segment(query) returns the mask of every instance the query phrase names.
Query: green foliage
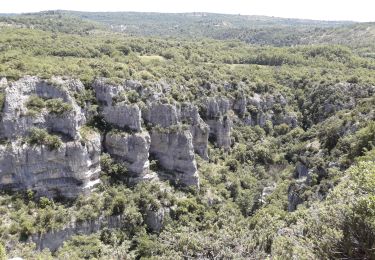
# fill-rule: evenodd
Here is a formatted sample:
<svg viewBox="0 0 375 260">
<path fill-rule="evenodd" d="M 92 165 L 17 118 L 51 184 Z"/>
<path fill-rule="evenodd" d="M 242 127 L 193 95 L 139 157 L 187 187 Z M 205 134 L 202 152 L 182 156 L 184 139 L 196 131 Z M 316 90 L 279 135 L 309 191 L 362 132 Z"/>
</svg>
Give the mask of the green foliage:
<svg viewBox="0 0 375 260">
<path fill-rule="evenodd" d="M 104 249 L 99 239 L 95 234 L 91 236 L 75 236 L 68 240 L 60 250 L 57 253 L 59 257 L 69 259 L 97 259 L 103 256 Z"/>
<path fill-rule="evenodd" d="M 3 245 L 0 243 L 0 260 L 6 260 L 6 251 Z"/>
<path fill-rule="evenodd" d="M 27 142 L 32 145 L 43 145 L 47 146 L 50 150 L 52 150 L 60 148 L 62 144 L 61 140 L 58 136 L 49 134 L 46 130 L 42 129 L 34 128 L 30 130 L 30 134 L 28 138 L 27 137 Z"/>
<path fill-rule="evenodd" d="M 119 178 L 124 177 L 128 174 L 127 166 L 121 163 L 117 163 L 108 155 L 110 154 L 103 154 L 101 157 L 101 161 L 102 171 L 110 176 Z"/>
<path fill-rule="evenodd" d="M 50 113 L 61 115 L 68 112 L 72 111 L 73 108 L 71 104 L 65 102 L 60 98 L 56 99 L 48 99 L 45 103 L 46 107 Z"/>
<path fill-rule="evenodd" d="M 27 241 L 32 234 L 59 230 L 75 222 L 85 224 L 111 216 L 122 216 L 118 228 L 101 230 L 98 234 L 72 237 L 53 257 L 71 259 L 140 259 L 144 258 L 167 259 L 291 259 L 323 259 L 346 258 L 371 259 L 374 237 L 374 152 L 373 91 L 375 62 L 367 55 L 375 48 L 359 44 L 357 40 L 340 37 L 346 46 L 330 44 L 341 40 L 326 38 L 344 34 L 361 25 L 339 26 L 333 23 L 263 18 L 256 22 L 248 17 L 210 14 L 202 16 L 123 13 L 104 14 L 59 12 L 0 18 L 7 26 L 0 26 L 0 76 L 6 76 L 10 82 L 26 74 L 47 78 L 57 75 L 79 78 L 85 85 L 85 90 L 72 93 L 77 103 L 87 112 L 90 123 L 79 130 L 84 143 L 99 132 L 104 136 L 110 131 L 122 134 L 100 116 L 92 84 L 96 77 L 106 77 L 106 82 L 115 86 L 124 84 L 124 79 L 140 80 L 139 90 L 126 90 L 114 98 L 114 102 L 147 103 L 149 96 L 138 95 L 156 89 L 163 103 L 187 102 L 197 106 L 203 119 L 207 112 L 202 102 L 205 97 L 228 97 L 231 102 L 243 98 L 248 101 L 245 111 L 233 116 L 234 125 L 231 132 L 232 148 L 226 152 L 209 144 L 207 162 L 196 155 L 200 180 L 200 190 L 181 189 L 162 181 L 145 181 L 135 185 L 126 165 L 105 154 L 101 155 L 101 184 L 90 194 L 71 201 L 61 201 L 37 197 L 31 190 L 25 194 L 0 195 L 0 240 L 24 249 L 19 255 L 32 259 L 34 250 L 19 242 Z M 36 115 L 44 110 L 59 115 L 72 111 L 72 106 L 61 99 L 45 99 L 32 95 L 26 103 L 29 114 Z M 60 138 L 41 129 L 30 129 L 29 144 L 45 145 L 57 150 L 62 144 Z M 121 24 L 127 23 L 127 33 L 143 37 L 124 37 L 119 33 L 113 33 L 88 21 L 66 16 L 67 14 L 112 24 L 115 30 Z M 299 188 L 294 192 L 302 200 L 296 211 L 288 213 L 290 184 Z M 172 133 L 189 130 L 189 125 L 181 124 L 166 128 L 152 127 L 158 133 Z M 154 231 L 146 226 L 152 213 L 164 224 L 160 231 Z M 308 169 L 308 177 L 295 180 L 297 162 Z M 157 161 L 150 160 L 151 171 L 161 171 Z M 257 94 L 266 100 L 258 105 Z M 357 28 L 368 37 L 367 29 Z M 297 125 L 287 120 L 297 118 Z M 249 45 L 240 41 L 265 45 Z M 144 37 L 144 35 L 157 35 L 162 37 Z M 5 96 L 0 93 L 0 105 Z M 257 125 L 266 118 L 264 126 Z M 225 26 L 225 21 L 230 21 L 231 26 Z M 11 248 L 12 255 L 19 251 Z M 282 95 L 285 102 L 277 100 Z M 370 34 L 373 26 L 368 24 Z"/>
<path fill-rule="evenodd" d="M 26 104 L 27 109 L 28 107 L 28 114 L 31 115 L 36 115 L 40 113 L 45 106 L 45 101 L 41 98 L 37 96 L 30 96 L 27 101 Z"/>
<path fill-rule="evenodd" d="M 35 115 L 39 114 L 42 110 L 43 108 L 47 108 L 47 110 L 51 113 L 55 114 L 60 115 L 64 113 L 69 112 L 73 109 L 71 105 L 65 102 L 60 98 L 56 99 L 49 99 L 45 100 L 37 96 L 30 96 L 27 101 L 26 104 L 27 109 L 28 107 L 28 114 L 31 115 Z"/>
<path fill-rule="evenodd" d="M 4 93 L 0 91 L 0 114 L 3 110 L 5 99 L 5 93 Z"/>
</svg>

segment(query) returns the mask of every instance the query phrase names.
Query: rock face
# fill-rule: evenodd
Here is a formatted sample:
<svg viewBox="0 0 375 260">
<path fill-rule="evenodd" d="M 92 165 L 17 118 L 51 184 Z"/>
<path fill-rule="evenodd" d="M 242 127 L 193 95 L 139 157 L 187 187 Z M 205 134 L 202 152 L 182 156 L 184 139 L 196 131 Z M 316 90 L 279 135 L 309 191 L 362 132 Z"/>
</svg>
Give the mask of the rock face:
<svg viewBox="0 0 375 260">
<path fill-rule="evenodd" d="M 129 129 L 135 131 L 141 131 L 141 111 L 136 104 L 132 105 L 121 103 L 114 106 L 107 106 L 103 108 L 103 114 L 104 118 L 107 122 L 112 124 L 120 128 L 125 129 Z"/>
<path fill-rule="evenodd" d="M 295 184 L 293 184 L 289 186 L 288 191 L 288 211 L 291 212 L 295 211 L 296 210 L 298 205 L 302 203 L 303 203 L 303 199 L 300 197 L 299 193 L 300 189 L 303 189 L 303 185 Z"/>
<path fill-rule="evenodd" d="M 115 97 L 124 90 L 123 86 L 119 85 L 106 84 L 104 79 L 99 79 L 95 81 L 94 80 L 93 86 L 96 96 L 96 98 L 99 102 L 105 106 L 112 106 L 113 100 L 114 96 Z"/>
<path fill-rule="evenodd" d="M 105 146 L 108 153 L 117 160 L 127 164 L 129 171 L 138 175 L 146 174 L 149 170 L 149 152 L 151 140 L 148 132 L 144 132 L 132 134 L 122 132 L 120 133 L 107 133 L 105 140 Z"/>
<path fill-rule="evenodd" d="M 25 77 L 13 83 L 5 89 L 5 100 L 3 110 L 3 115 L 2 119 L 3 131 L 2 136 L 9 138 L 13 138 L 25 135 L 31 127 L 45 128 L 49 130 L 67 135 L 74 139 L 78 139 L 78 130 L 86 121 L 83 111 L 76 103 L 69 93 L 69 89 L 77 89 L 78 91 L 83 89 L 83 85 L 78 81 L 62 81 L 56 78 L 54 84 L 50 84 L 35 77 Z M 43 109 L 40 113 L 31 115 L 27 106 L 27 104 L 32 96 L 36 96 L 45 99 L 60 99 L 71 107 L 71 111 L 65 112 L 61 114 L 48 113 L 47 109 Z"/>
<path fill-rule="evenodd" d="M 221 97 L 215 97 L 213 98 L 207 98 L 204 102 L 204 113 L 203 117 L 205 121 L 209 126 L 209 133 L 210 137 L 218 147 L 221 147 L 227 150 L 230 148 L 231 142 L 230 137 L 232 125 L 233 124 L 231 118 L 228 113 L 230 108 L 230 103 L 228 99 Z"/>
<path fill-rule="evenodd" d="M 208 154 L 207 150 L 208 142 L 209 127 L 202 119 L 199 114 L 197 107 L 189 103 L 185 103 L 172 105 L 170 104 L 152 103 L 143 111 L 142 115 L 145 121 L 146 122 L 155 126 L 167 127 L 184 124 L 189 125 L 190 130 L 193 140 L 194 151 L 198 154 L 204 159 L 208 159 Z"/>
<path fill-rule="evenodd" d="M 98 135 L 88 143 L 84 144 L 79 141 L 64 142 L 58 150 L 51 150 L 47 147 L 43 145 L 30 146 L 17 141 L 13 142 L 9 144 L 0 146 L 0 189 L 15 190 L 25 190 L 30 189 L 35 191 L 37 196 L 57 197 L 61 196 L 64 197 L 73 198 L 82 192 L 89 191 L 93 186 L 99 182 L 98 176 L 100 169 L 99 161 L 100 149 L 100 136 Z"/>
<path fill-rule="evenodd" d="M 121 86 L 108 85 L 102 80 L 95 82 L 94 87 L 98 100 L 102 103 L 101 112 L 105 120 L 119 129 L 115 133 L 111 132 L 106 134 L 104 143 L 105 149 L 114 159 L 127 165 L 130 173 L 140 180 L 149 174 L 149 154 L 158 161 L 161 171 L 167 171 L 166 177 L 179 184 L 189 186 L 199 186 L 194 150 L 207 160 L 208 127 L 199 116 L 198 109 L 192 105 L 169 104 L 161 103 L 156 95 L 142 87 L 138 82 L 127 81 Z M 135 91 L 140 96 L 146 95 L 153 98 L 147 99 L 147 104 L 142 104 L 142 111 L 138 105 L 123 102 L 115 103 L 130 91 Z M 151 134 L 142 128 L 142 118 L 145 123 Z M 189 125 L 186 131 L 177 130 L 185 124 Z"/>
<path fill-rule="evenodd" d="M 176 106 L 170 104 L 152 103 L 148 106 L 148 108 L 144 110 L 142 115 L 145 121 L 148 123 L 156 126 L 157 125 L 165 128 L 179 123 L 179 120 Z"/>
<path fill-rule="evenodd" d="M 0 137 L 8 141 L 0 146 L 0 189 L 21 190 L 31 189 L 39 196 L 56 197 L 60 196 L 73 198 L 82 192 L 88 191 L 99 182 L 98 176 L 100 169 L 99 159 L 101 150 L 100 134 L 91 134 L 89 139 L 83 140 L 79 133 L 80 128 L 86 121 L 83 111 L 76 103 L 70 94 L 71 91 L 79 91 L 83 89 L 83 85 L 78 81 L 55 78 L 52 84 L 34 77 L 26 77 L 5 87 L 5 101 L 0 126 L 1 131 Z M 32 145 L 24 141 L 32 128 L 44 129 L 49 132 L 58 133 L 61 140 L 60 148 L 52 149 L 45 145 Z M 37 114 L 29 114 L 27 103 L 32 96 L 45 99 L 57 99 L 66 104 L 70 109 L 60 114 L 51 113 L 46 108 L 42 108 Z"/>
<path fill-rule="evenodd" d="M 241 96 L 233 101 L 233 108 L 240 116 L 243 115 L 242 117 L 245 124 L 253 126 L 258 125 L 261 127 L 265 127 L 266 121 L 270 121 L 274 125 L 285 124 L 292 128 L 297 127 L 298 123 L 298 115 L 287 110 L 288 103 L 284 96 L 280 94 L 275 94 L 271 95 L 269 94 L 261 95 L 256 93 L 249 97 Z"/>
<path fill-rule="evenodd" d="M 307 178 L 309 175 L 309 171 L 307 167 L 302 163 L 301 162 L 297 162 L 296 165 L 295 174 L 295 178 L 299 179 L 303 178 Z"/>
<path fill-rule="evenodd" d="M 56 231 L 52 230 L 46 233 L 42 234 L 37 234 L 33 235 L 31 239 L 36 245 L 37 249 L 42 250 L 47 248 L 53 252 L 57 250 L 63 243 L 71 237 L 78 234 L 83 235 L 81 234 L 88 235 L 99 231 L 104 228 L 113 229 L 120 228 L 124 225 L 124 221 L 121 215 L 116 216 L 102 217 L 95 220 L 84 222 L 75 222 L 64 228 Z"/>
<path fill-rule="evenodd" d="M 194 156 L 194 152 L 191 134 L 189 130 L 182 130 L 163 132 L 154 129 L 151 134 L 151 141 L 150 154 L 156 158 L 162 168 L 168 171 L 166 175 L 172 175 L 174 181 L 178 184 L 182 184 L 188 186 L 199 186 L 199 181 L 196 162 Z"/>
<path fill-rule="evenodd" d="M 193 140 L 194 151 L 204 159 L 207 160 L 208 158 L 208 153 L 207 149 L 208 145 L 209 130 L 209 126 L 205 123 L 199 114 L 198 108 L 191 104 L 187 103 L 183 103 L 180 107 L 179 113 L 181 122 L 186 123 L 190 126 L 190 130 Z"/>
<path fill-rule="evenodd" d="M 163 226 L 165 218 L 165 215 L 169 214 L 169 210 L 170 209 L 161 207 L 157 210 L 147 210 L 146 213 L 145 219 L 145 223 L 149 229 L 155 232 L 159 232 Z"/>
</svg>

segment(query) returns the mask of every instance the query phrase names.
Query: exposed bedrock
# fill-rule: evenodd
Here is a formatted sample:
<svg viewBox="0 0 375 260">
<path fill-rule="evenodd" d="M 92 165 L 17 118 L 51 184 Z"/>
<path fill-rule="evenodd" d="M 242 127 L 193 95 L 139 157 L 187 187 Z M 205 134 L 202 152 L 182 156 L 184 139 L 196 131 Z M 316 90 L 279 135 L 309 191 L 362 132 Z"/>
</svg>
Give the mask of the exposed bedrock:
<svg viewBox="0 0 375 260">
<path fill-rule="evenodd" d="M 167 170 L 166 175 L 171 177 L 177 184 L 181 184 L 187 186 L 199 186 L 199 181 L 196 162 L 195 160 L 192 136 L 189 130 L 165 130 L 161 131 L 154 129 L 151 134 L 151 142 L 150 153 L 158 162 L 163 169 Z"/>
<path fill-rule="evenodd" d="M 143 132 L 131 134 L 123 132 L 117 133 L 107 133 L 105 140 L 105 147 L 107 152 L 115 159 L 126 164 L 130 172 L 139 175 L 146 174 L 149 170 L 149 152 L 151 140 L 149 133 L 145 131 Z"/>
<path fill-rule="evenodd" d="M 165 128 L 176 125 L 188 125 L 192 136 L 193 142 L 194 151 L 198 154 L 204 159 L 208 159 L 208 151 L 207 153 L 208 141 L 209 127 L 202 119 L 199 114 L 198 109 L 195 105 L 188 103 L 177 104 L 173 105 L 171 104 L 151 103 L 148 107 L 143 110 L 142 115 L 146 123 L 156 126 L 160 126 Z"/>
<path fill-rule="evenodd" d="M 0 189 L 12 190 L 16 191 L 29 189 L 35 191 L 37 196 L 57 197 L 61 196 L 69 198 L 75 198 L 79 193 L 89 191 L 93 186 L 99 182 L 100 165 L 99 164 L 101 148 L 99 134 L 91 135 L 90 141 L 77 141 L 63 142 L 60 148 L 51 150 L 49 147 L 42 145 L 30 145 L 21 141 L 13 141 L 4 145 L 0 145 Z"/>
<path fill-rule="evenodd" d="M 76 103 L 74 99 L 70 94 L 70 90 L 78 91 L 83 89 L 83 85 L 79 81 L 69 80 L 64 81 L 56 77 L 53 83 L 49 83 L 36 77 L 25 77 L 17 81 L 12 83 L 5 88 L 5 99 L 2 112 L 2 120 L 1 122 L 3 131 L 1 135 L 7 138 L 13 138 L 26 135 L 30 128 L 35 127 L 47 129 L 54 132 L 58 132 L 67 135 L 71 138 L 78 139 L 78 130 L 86 121 L 83 111 Z M 27 105 L 31 97 L 38 97 L 45 100 L 54 99 L 58 99 L 69 107 L 69 111 L 62 111 L 62 113 L 50 113 L 47 108 L 42 108 L 36 113 L 29 113 L 31 112 Z"/>
<path fill-rule="evenodd" d="M 37 249 L 42 250 L 47 248 L 53 252 L 63 245 L 64 241 L 69 240 L 72 236 L 77 235 L 88 235 L 99 231 L 105 228 L 110 229 L 115 229 L 123 227 L 126 224 L 124 218 L 120 215 L 115 216 L 101 217 L 95 220 L 80 222 L 74 222 L 59 230 L 51 230 L 45 233 L 39 234 L 34 234 L 31 239 L 36 245 Z"/>
<path fill-rule="evenodd" d="M 136 104 L 128 104 L 120 103 L 113 106 L 108 106 L 104 107 L 102 113 L 104 118 L 107 122 L 112 124 L 120 128 L 125 129 L 129 129 L 135 131 L 141 131 L 141 111 Z"/>
<path fill-rule="evenodd" d="M 27 76 L 13 83 L 2 82 L 5 97 L 0 126 L 0 136 L 4 141 L 0 146 L 0 189 L 19 190 L 25 190 L 29 189 L 35 191 L 37 196 L 57 197 L 61 196 L 71 198 L 76 197 L 79 193 L 88 191 L 99 182 L 101 143 L 100 135 L 92 132 L 89 137 L 83 139 L 79 131 L 86 121 L 82 108 L 78 106 L 72 94 L 82 91 L 84 87 L 80 81 L 72 80 L 64 80 L 60 78 L 54 78 L 47 82 L 36 77 Z M 31 130 L 38 128 L 45 136 L 37 136 L 33 142 L 28 141 Z M 50 133 L 56 135 L 54 141 L 60 144 L 56 147 L 50 147 L 43 138 L 51 138 Z"/>
<path fill-rule="evenodd" d="M 232 125 L 233 125 L 232 120 L 229 114 L 230 107 L 230 103 L 228 99 L 223 97 L 210 97 L 203 100 L 203 107 L 202 116 L 207 124 L 209 125 L 209 129 L 210 139 L 215 143 L 217 147 L 221 147 L 225 149 L 230 149 L 231 143 L 230 137 Z"/>
</svg>

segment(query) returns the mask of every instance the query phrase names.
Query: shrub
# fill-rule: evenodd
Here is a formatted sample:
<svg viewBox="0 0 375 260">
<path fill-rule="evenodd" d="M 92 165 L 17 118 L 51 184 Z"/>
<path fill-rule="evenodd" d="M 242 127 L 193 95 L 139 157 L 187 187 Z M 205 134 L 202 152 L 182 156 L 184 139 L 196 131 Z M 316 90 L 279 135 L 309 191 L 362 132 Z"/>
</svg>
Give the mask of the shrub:
<svg viewBox="0 0 375 260">
<path fill-rule="evenodd" d="M 60 115 L 64 113 L 72 111 L 73 108 L 72 105 L 65 102 L 60 98 L 56 99 L 50 99 L 45 102 L 47 108 L 49 112 L 55 114 Z"/>
<path fill-rule="evenodd" d="M 0 112 L 2 112 L 5 100 L 5 94 L 4 93 L 0 93 Z"/>
<path fill-rule="evenodd" d="M 62 144 L 61 140 L 58 136 L 54 135 L 50 135 L 47 131 L 43 129 L 34 128 L 30 130 L 30 135 L 27 141 L 28 141 L 29 144 L 33 145 L 37 144 L 38 145 L 44 145 L 48 146 L 49 149 L 52 150 L 60 148 Z"/>
<path fill-rule="evenodd" d="M 100 161 L 102 169 L 103 172 L 112 177 L 117 177 L 126 176 L 128 172 L 128 170 L 125 164 L 117 163 L 107 154 L 103 154 Z"/>
<path fill-rule="evenodd" d="M 26 107 L 27 107 L 29 111 L 28 112 L 29 115 L 33 115 L 37 114 L 41 112 L 44 107 L 45 109 L 45 101 L 41 98 L 37 96 L 30 96 L 27 101 L 26 103 Z"/>
<path fill-rule="evenodd" d="M 6 258 L 6 252 L 4 247 L 0 242 L 0 260 L 5 260 Z"/>
<path fill-rule="evenodd" d="M 283 123 L 283 124 L 278 125 L 274 127 L 274 130 L 277 135 L 284 135 L 288 133 L 289 131 L 289 126 L 287 124 Z"/>
<path fill-rule="evenodd" d="M 135 91 L 134 90 L 130 90 L 127 95 L 128 99 L 130 103 L 134 103 L 138 102 L 139 98 L 139 94 Z"/>
<path fill-rule="evenodd" d="M 78 259 L 100 259 L 103 254 L 104 249 L 99 238 L 95 235 L 86 236 L 82 235 L 78 235 L 71 238 L 71 239 L 65 242 L 63 247 L 58 251 L 59 258 Z"/>
</svg>

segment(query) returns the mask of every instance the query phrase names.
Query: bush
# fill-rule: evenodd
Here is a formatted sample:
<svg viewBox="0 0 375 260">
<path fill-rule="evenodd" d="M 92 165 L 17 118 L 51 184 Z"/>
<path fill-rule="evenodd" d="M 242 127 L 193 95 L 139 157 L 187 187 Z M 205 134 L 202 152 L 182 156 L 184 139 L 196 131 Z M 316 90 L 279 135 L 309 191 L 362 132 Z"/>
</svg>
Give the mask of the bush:
<svg viewBox="0 0 375 260">
<path fill-rule="evenodd" d="M 6 251 L 3 245 L 0 243 L 0 260 L 6 260 Z"/>
<path fill-rule="evenodd" d="M 49 112 L 55 114 L 60 115 L 64 113 L 72 111 L 73 108 L 72 105 L 65 102 L 60 98 L 56 99 L 50 99 L 45 102 L 47 108 Z"/>
<path fill-rule="evenodd" d="M 60 148 L 62 144 L 61 140 L 58 136 L 54 135 L 50 135 L 47 131 L 43 129 L 42 129 L 35 128 L 31 129 L 29 138 L 27 140 L 29 144 L 34 145 L 44 145 L 48 146 L 49 149 L 52 150 Z"/>
<path fill-rule="evenodd" d="M 138 102 L 139 98 L 139 94 L 135 91 L 134 90 L 130 90 L 127 95 L 128 99 L 130 103 L 134 103 Z"/>
<path fill-rule="evenodd" d="M 28 114 L 32 115 L 37 114 L 41 112 L 44 107 L 45 109 L 45 101 L 41 98 L 37 96 L 30 96 L 27 101 L 26 103 L 26 107 L 29 109 Z"/>
<path fill-rule="evenodd" d="M 77 259 L 98 259 L 102 257 L 104 249 L 102 244 L 98 237 L 95 235 L 86 236 L 82 235 L 76 235 L 78 236 L 73 236 L 70 240 L 65 242 L 63 247 L 58 251 L 58 258 Z"/>
<path fill-rule="evenodd" d="M 278 125 L 274 127 L 274 130 L 277 135 L 284 135 L 288 133 L 289 131 L 289 126 L 287 124 L 283 123 L 283 124 Z"/>
<path fill-rule="evenodd" d="M 4 93 L 0 93 L 0 112 L 2 112 L 5 100 L 5 94 Z"/>
</svg>

